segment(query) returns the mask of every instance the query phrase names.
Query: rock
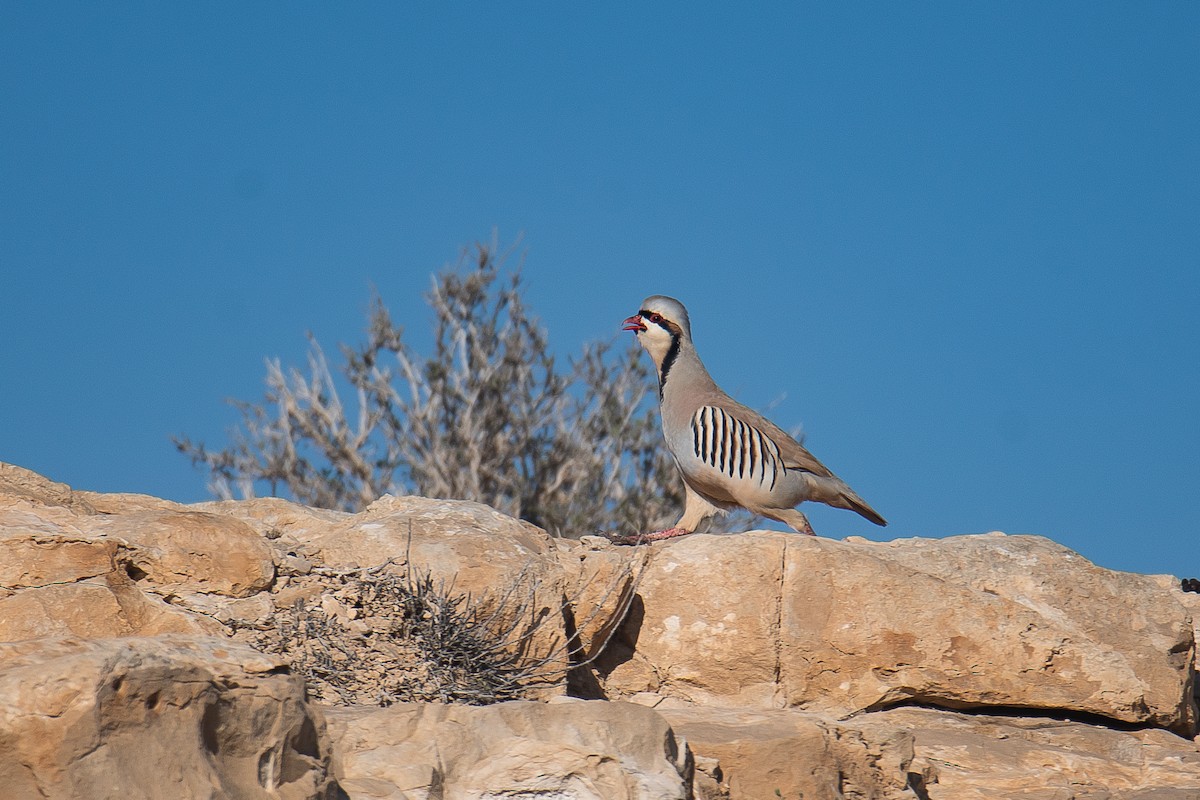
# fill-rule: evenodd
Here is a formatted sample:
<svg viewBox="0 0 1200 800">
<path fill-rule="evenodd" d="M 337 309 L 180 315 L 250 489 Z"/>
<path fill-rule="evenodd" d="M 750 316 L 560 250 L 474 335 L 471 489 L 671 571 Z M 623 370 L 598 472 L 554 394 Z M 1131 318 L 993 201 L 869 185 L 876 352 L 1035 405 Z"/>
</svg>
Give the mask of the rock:
<svg viewBox="0 0 1200 800">
<path fill-rule="evenodd" d="M 30 512 L 0 511 L 0 640 L 11 641 L 49 636 L 101 637 L 171 633 L 216 633 L 220 627 L 210 620 L 184 612 L 140 591 L 128 574 L 132 565 L 130 548 L 121 540 L 79 534 L 77 526 L 57 523 Z"/>
<path fill-rule="evenodd" d="M 540 529 L 477 503 L 420 498 L 384 496 L 362 511 L 306 538 L 299 554 L 332 569 L 367 568 L 395 560 L 389 571 L 398 575 L 427 573 L 449 593 L 468 595 L 483 608 L 499 610 L 496 621 L 500 625 L 519 622 L 522 627 L 517 633 L 528 642 L 528 651 L 553 663 L 551 668 L 565 678 L 567 670 L 567 641 L 562 608 L 565 595 L 565 577 L 553 538 Z"/>
<path fill-rule="evenodd" d="M 961 581 L 975 591 L 998 596 L 1032 610 L 1055 623 L 1075 641 L 1089 640 L 1111 646 L 1115 656 L 1137 663 L 1134 673 L 1151 684 L 1150 705 L 1166 708 L 1176 701 L 1178 679 L 1187 677 L 1196 655 L 1194 626 L 1190 643 L 1187 634 L 1189 623 L 1178 607 L 1195 616 L 1187 598 L 1200 596 L 1181 593 L 1177 578 L 1114 571 L 1098 567 L 1065 547 L 1041 537 L 1015 536 L 994 533 L 979 537 L 951 537 L 944 540 L 915 539 L 884 543 L 894 559 L 947 581 Z M 1194 728 L 1196 709 L 1183 702 L 1178 710 L 1181 731 Z M 1144 721 L 1135 714 L 1116 718 L 1131 722 Z M 1151 718 L 1152 724 L 1166 724 L 1162 719 Z M 1063 576 L 1053 581 L 1048 579 L 1059 572 Z M 1068 671 L 1060 664 L 1054 668 L 1060 672 Z M 1135 705 L 1141 702 L 1134 696 L 1130 702 Z"/>
<path fill-rule="evenodd" d="M 627 697 L 639 692 L 653 692 L 699 704 L 770 709 L 783 706 L 778 679 L 780 597 L 785 534 L 743 534 L 735 536 L 691 535 L 654 549 L 649 565 L 642 571 L 636 604 L 596 668 L 603 691 L 610 697 Z M 633 547 L 620 550 L 635 558 Z"/>
<path fill-rule="evenodd" d="M 566 606 L 571 618 L 571 628 L 577 638 L 579 660 L 594 660 L 608 644 L 632 607 L 642 572 L 650 561 L 651 553 L 648 549 L 633 553 L 617 549 L 604 539 L 604 545 L 592 550 L 588 545 L 589 541 L 600 537 L 582 537 L 580 545 L 568 540 L 560 540 L 559 558 L 566 578 Z"/>
<path fill-rule="evenodd" d="M 1172 593 L 1188 612 L 1191 618 L 1193 634 L 1197 642 L 1200 642 L 1200 594 L 1182 591 L 1179 580 L 1171 576 L 1154 576 L 1164 588 Z M 1193 685 L 1194 695 L 1200 700 L 1200 680 L 1196 680 Z M 1200 652 L 1193 652 L 1193 665 L 1200 656 Z"/>
<path fill-rule="evenodd" d="M 52 639 L 0 644 L 0 783 L 7 799 L 42 798 L 119 797 L 125 800 L 154 800 L 158 798 L 258 798 L 276 800 L 333 799 L 336 788 L 329 775 L 329 741 L 321 718 L 305 705 L 302 685 L 275 661 L 242 646 L 203 637 L 170 636 L 100 640 Z"/>
<path fill-rule="evenodd" d="M 402 567 L 409 558 L 414 567 L 431 572 L 436 577 L 454 581 L 456 589 L 474 594 L 506 590 L 522 572 L 555 573 L 552 539 L 544 531 L 478 503 L 385 495 L 362 511 L 305 538 L 307 546 L 329 568 L 372 567 L 393 558 Z"/>
<path fill-rule="evenodd" d="M 167 633 L 194 633 L 219 634 L 222 629 L 217 623 L 177 609 L 159 600 L 152 599 L 129 584 L 122 585 L 119 581 L 89 581 L 65 585 L 31 588 L 0 600 L 0 642 L 63 636 L 94 638 L 137 635 L 151 636 Z"/>
<path fill-rule="evenodd" d="M 1196 718 L 1191 693 L 1194 642 L 1188 615 L 1174 595 L 1146 576 L 1106 571 L 1040 537 L 991 535 L 955 537 L 936 541 L 913 539 L 885 543 L 840 541 L 782 533 L 754 532 L 732 536 L 695 535 L 659 544 L 638 588 L 639 602 L 595 670 L 602 691 L 612 698 L 652 692 L 701 704 L 761 708 L 790 707 L 838 716 L 910 702 L 960 709 L 986 706 L 1064 709 L 1189 732 Z"/>
<path fill-rule="evenodd" d="M 59 523 L 33 513 L 9 510 L 0 512 L 0 543 L 5 557 L 0 560 L 0 588 L 11 591 L 56 584 L 69 583 L 107 575 L 114 570 L 122 545 L 120 541 L 84 536 L 72 522 Z"/>
<path fill-rule="evenodd" d="M 841 721 L 808 712 L 661 707 L 657 709 L 695 753 L 696 762 L 715 758 L 730 800 L 801 796 L 806 800 L 857 798 L 920 800 L 1082 800 L 1087 797 L 1120 800 L 1194 800 L 1200 797 L 1200 751 L 1192 741 L 1159 729 L 1121 730 L 1053 717 L 990 716 L 912 707 L 863 714 Z"/>
<path fill-rule="evenodd" d="M 427 704 L 400 704 L 386 708 L 332 708 L 325 711 L 331 737 L 338 743 L 333 766 L 340 785 L 355 800 L 433 800 L 437 798 L 561 798 L 565 800 L 683 800 L 689 797 L 690 764 L 685 746 L 679 743 L 664 719 L 651 710 L 627 703 L 572 701 L 550 704 L 515 701 L 482 707 Z"/>
<path fill-rule="evenodd" d="M 308 695 L 349 703 L 485 695 L 457 669 L 480 658 L 441 659 L 446 652 L 490 653 L 495 633 L 478 637 L 482 649 L 448 648 L 412 620 L 459 621 L 439 592 L 421 594 L 415 615 L 400 583 L 427 572 L 451 594 L 470 594 L 485 618 L 516 620 L 510 640 L 538 657 L 543 698 L 562 692 L 568 646 L 593 664 L 570 668 L 572 693 L 616 702 L 506 703 L 488 707 L 411 704 L 330 711 L 340 755 L 333 757 L 350 798 L 620 798 L 912 800 L 1071 800 L 1200 800 L 1200 755 L 1192 734 L 1195 642 L 1200 595 L 1180 592 L 1178 579 L 1107 571 L 1042 538 L 996 534 L 881 543 L 758 532 L 729 536 L 696 535 L 640 548 L 620 548 L 594 536 L 564 541 L 477 503 L 386 496 L 358 515 L 310 508 L 275 499 L 181 505 L 146 496 L 84 493 L 11 465 L 0 465 L 0 643 L 0 712 L 0 797 L 339 797 L 320 713 L 305 706 L 297 678 L 243 643 L 284 654 L 312 678 Z"/>
<path fill-rule="evenodd" d="M 266 540 L 284 539 L 284 549 L 288 546 L 296 547 L 310 536 L 324 531 L 353 515 L 349 513 L 309 507 L 280 498 L 254 498 L 246 500 L 211 501 L 193 504 L 191 510 L 217 514 L 241 520 L 252 527 Z"/>
<path fill-rule="evenodd" d="M 659 712 L 695 753 L 696 759 L 716 759 L 729 800 L 754 800 L 783 797 L 810 800 L 842 800 L 846 798 L 871 798 L 875 800 L 915 800 L 908 788 L 909 774 L 913 767 L 913 735 L 900 727 L 891 728 L 877 723 L 864 730 L 852 721 L 841 722 L 814 714 L 795 711 L 751 711 L 729 708 L 695 708 L 659 707 Z"/>
<path fill-rule="evenodd" d="M 987 716 L 917 708 L 899 708 L 858 717 L 853 721 L 868 731 L 875 727 L 910 730 L 917 758 L 937 765 L 934 780 L 916 782 L 920 799 L 941 800 L 1080 800 L 1092 798 L 1114 800 L 1197 800 L 1200 796 L 1200 754 L 1194 742 L 1160 729 L 1121 730 L 1053 717 Z"/>
<path fill-rule="evenodd" d="M 569 669 L 564 604 L 575 588 L 568 583 L 558 543 L 540 530 L 475 503 L 385 496 L 358 515 L 316 510 L 273 499 L 199 504 L 194 509 L 252 526 L 272 550 L 278 579 L 254 604 L 172 589 L 172 601 L 229 624 L 235 638 L 267 652 L 286 654 L 310 679 L 311 696 L 330 702 L 363 703 L 417 699 L 547 697 L 563 694 Z M 442 610 L 410 620 L 409 601 L 418 595 Z M 500 650 L 522 654 L 520 665 L 498 658 Z M 509 680 L 527 665 L 531 673 L 514 686 Z M 437 643 L 445 634 L 454 637 L 452 652 Z M 490 644 L 503 640 L 508 645 L 493 652 Z M 447 628 L 425 623 L 444 620 Z"/>
<path fill-rule="evenodd" d="M 91 517 L 86 528 L 91 535 L 119 538 L 132 546 L 131 560 L 139 579 L 143 578 L 159 592 L 169 594 L 172 589 L 185 587 L 189 590 L 240 598 L 249 596 L 268 587 L 274 578 L 273 554 L 271 548 L 256 531 L 243 522 L 226 516 L 194 511 L 139 511 L 132 513 Z"/>
<path fill-rule="evenodd" d="M 30 470 L 0 461 L 0 509 L 15 507 L 59 507 L 83 514 L 92 514 L 94 510 L 87 501 L 65 484 L 54 482 Z"/>
<path fill-rule="evenodd" d="M 95 514 L 127 514 L 145 511 L 188 511 L 189 507 L 183 504 L 147 495 L 134 493 L 103 493 L 87 491 L 75 491 L 74 496 L 86 502 Z"/>
</svg>

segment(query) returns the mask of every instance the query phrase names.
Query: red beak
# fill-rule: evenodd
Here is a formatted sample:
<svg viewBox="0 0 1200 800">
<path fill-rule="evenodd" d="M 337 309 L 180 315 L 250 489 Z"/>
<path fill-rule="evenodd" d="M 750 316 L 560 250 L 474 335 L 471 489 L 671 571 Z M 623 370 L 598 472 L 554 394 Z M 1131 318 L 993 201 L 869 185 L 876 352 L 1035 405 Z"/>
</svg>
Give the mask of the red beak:
<svg viewBox="0 0 1200 800">
<path fill-rule="evenodd" d="M 622 330 L 629 331 L 635 331 L 639 332 L 647 330 L 646 326 L 639 315 L 633 315 L 624 321 Z"/>
</svg>

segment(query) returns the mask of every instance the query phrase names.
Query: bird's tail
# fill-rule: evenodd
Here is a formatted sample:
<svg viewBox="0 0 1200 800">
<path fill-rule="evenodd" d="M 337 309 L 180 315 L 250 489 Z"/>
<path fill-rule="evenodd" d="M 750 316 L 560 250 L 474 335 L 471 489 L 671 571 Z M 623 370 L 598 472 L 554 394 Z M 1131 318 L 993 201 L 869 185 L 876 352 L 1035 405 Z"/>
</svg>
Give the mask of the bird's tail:
<svg viewBox="0 0 1200 800">
<path fill-rule="evenodd" d="M 887 521 L 842 481 L 835 478 L 826 486 L 832 496 L 827 499 L 820 497 L 813 497 L 832 506 L 853 511 L 875 524 L 881 526 L 887 526 Z"/>
<path fill-rule="evenodd" d="M 809 499 L 834 507 L 854 511 L 866 519 L 877 525 L 887 526 L 886 520 L 860 497 L 846 484 L 836 476 L 820 477 L 809 474 L 807 476 L 811 493 Z"/>
<path fill-rule="evenodd" d="M 887 522 L 881 515 L 868 505 L 865 501 L 852 491 L 848 490 L 842 494 L 840 498 L 845 504 L 840 507 L 856 512 L 866 519 L 879 526 L 886 526 Z"/>
</svg>

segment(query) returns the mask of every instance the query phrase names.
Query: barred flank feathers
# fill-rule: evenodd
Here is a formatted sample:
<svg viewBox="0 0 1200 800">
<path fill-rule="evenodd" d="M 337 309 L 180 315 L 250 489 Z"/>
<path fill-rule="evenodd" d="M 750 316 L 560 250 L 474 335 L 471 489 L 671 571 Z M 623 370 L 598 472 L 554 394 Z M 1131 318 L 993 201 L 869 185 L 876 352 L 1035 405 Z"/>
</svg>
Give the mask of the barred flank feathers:
<svg viewBox="0 0 1200 800">
<path fill-rule="evenodd" d="M 731 477 L 743 479 L 748 475 L 752 480 L 757 476 L 760 485 L 766 484 L 769 476 L 771 489 L 775 486 L 779 473 L 782 469 L 782 454 L 777 444 L 757 428 L 735 417 L 724 410 L 711 406 L 702 406 L 694 415 L 691 424 L 693 439 L 694 454 L 704 462 Z"/>
</svg>

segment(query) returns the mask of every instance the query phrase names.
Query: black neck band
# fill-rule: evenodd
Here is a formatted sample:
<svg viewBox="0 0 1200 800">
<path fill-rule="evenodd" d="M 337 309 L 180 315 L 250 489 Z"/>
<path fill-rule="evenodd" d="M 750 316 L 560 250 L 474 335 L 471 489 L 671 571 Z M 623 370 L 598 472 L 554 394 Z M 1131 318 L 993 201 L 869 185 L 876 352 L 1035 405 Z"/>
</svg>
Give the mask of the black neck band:
<svg viewBox="0 0 1200 800">
<path fill-rule="evenodd" d="M 668 378 L 668 374 L 678 355 L 681 339 L 680 333 L 673 333 L 670 347 L 665 355 L 660 368 L 660 387 L 659 392 L 660 400 L 662 399 L 663 389 Z"/>
</svg>

